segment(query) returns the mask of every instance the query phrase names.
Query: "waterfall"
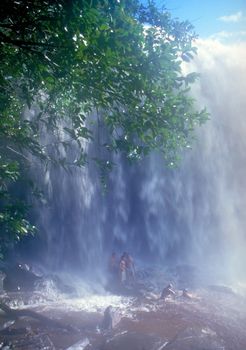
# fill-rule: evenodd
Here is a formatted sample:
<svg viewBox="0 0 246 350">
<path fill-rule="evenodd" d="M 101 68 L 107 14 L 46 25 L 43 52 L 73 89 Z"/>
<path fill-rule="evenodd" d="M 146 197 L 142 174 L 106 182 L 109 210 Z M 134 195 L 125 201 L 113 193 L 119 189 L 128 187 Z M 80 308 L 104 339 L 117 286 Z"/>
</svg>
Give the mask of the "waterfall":
<svg viewBox="0 0 246 350">
<path fill-rule="evenodd" d="M 166 266 L 179 263 L 185 263 L 202 266 L 209 270 L 214 270 L 218 273 L 237 278 L 245 277 L 246 265 L 246 216 L 244 212 L 246 205 L 246 120 L 245 116 L 246 106 L 246 69 L 244 61 L 246 50 L 246 46 L 242 44 L 226 46 L 214 41 L 198 41 L 198 56 L 195 60 L 192 68 L 200 73 L 201 77 L 193 88 L 192 92 L 197 100 L 199 109 L 205 105 L 210 113 L 210 120 L 198 130 L 191 150 L 185 150 L 180 166 L 176 169 L 167 169 L 159 155 L 155 154 L 136 164 L 130 165 L 120 156 L 114 157 L 118 164 L 109 176 L 107 193 L 103 195 L 97 173 L 92 165 L 67 173 L 62 169 L 46 171 L 44 178 L 48 191 L 48 202 L 38 209 L 37 218 L 41 239 L 34 241 L 35 255 L 39 252 L 46 264 L 53 269 L 69 269 L 78 273 L 85 270 L 94 271 L 105 265 L 105 261 L 112 251 L 119 253 L 126 250 L 140 261 L 151 264 L 160 263 Z"/>
</svg>

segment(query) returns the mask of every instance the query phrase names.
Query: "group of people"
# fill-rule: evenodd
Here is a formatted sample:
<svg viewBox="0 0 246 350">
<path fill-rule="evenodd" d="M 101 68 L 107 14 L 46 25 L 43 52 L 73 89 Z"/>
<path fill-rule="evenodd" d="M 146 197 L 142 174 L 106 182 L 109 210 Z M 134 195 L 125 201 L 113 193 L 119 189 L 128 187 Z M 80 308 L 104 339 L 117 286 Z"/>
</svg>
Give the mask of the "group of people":
<svg viewBox="0 0 246 350">
<path fill-rule="evenodd" d="M 110 273 L 115 280 L 117 281 L 117 280 L 122 284 L 130 284 L 134 282 L 135 278 L 135 266 L 134 261 L 132 257 L 129 253 L 125 252 L 122 254 L 120 258 L 118 258 L 115 252 L 113 252 L 110 258 L 109 265 L 109 269 Z"/>
</svg>

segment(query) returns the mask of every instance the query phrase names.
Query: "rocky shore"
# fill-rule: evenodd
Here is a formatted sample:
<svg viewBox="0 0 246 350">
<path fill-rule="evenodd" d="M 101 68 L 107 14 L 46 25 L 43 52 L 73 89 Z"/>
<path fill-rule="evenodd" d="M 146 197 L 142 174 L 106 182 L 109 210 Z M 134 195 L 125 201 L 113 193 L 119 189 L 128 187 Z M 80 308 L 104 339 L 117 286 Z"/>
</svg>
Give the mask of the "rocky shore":
<svg viewBox="0 0 246 350">
<path fill-rule="evenodd" d="M 172 276 L 178 276 L 174 287 L 166 282 L 171 279 L 166 272 L 164 277 L 153 275 L 160 270 L 147 272 L 143 270 L 134 285 L 126 287 L 116 285 L 105 293 L 97 293 L 77 294 L 56 276 L 44 276 L 32 279 L 32 272 L 21 269 L 11 270 L 8 278 L 2 281 L 5 288 L 0 294 L 0 350 L 160 350 L 246 350 L 246 298 L 229 287 L 222 285 L 195 286 L 192 270 L 182 269 L 176 273 L 172 272 Z M 189 290 L 183 290 L 184 281 L 190 286 Z M 162 291 L 159 287 L 165 283 L 166 287 Z M 150 280 L 154 276 L 154 283 Z M 19 278 L 14 278 L 17 273 Z"/>
<path fill-rule="evenodd" d="M 246 350 L 246 301 L 244 297 L 235 294 L 226 289 L 209 287 L 197 291 L 188 298 L 180 295 L 167 297 L 165 300 L 156 298 L 153 293 L 147 293 L 140 296 L 117 297 L 119 305 L 115 301 L 112 307 L 113 318 L 116 313 L 118 320 L 112 326 L 105 329 L 102 325 L 105 309 L 102 303 L 91 310 L 86 309 L 90 299 L 83 304 L 81 299 L 69 299 L 52 302 L 44 298 L 40 294 L 33 292 L 31 296 L 24 293 L 5 294 L 1 296 L 1 301 L 13 306 L 17 310 L 22 310 L 26 308 L 57 322 L 53 324 L 26 316 L 13 319 L 2 311 L 0 317 L 0 349 L 31 350 L 41 349 L 52 350 L 154 350 Z M 101 301 L 110 302 L 112 296 L 97 296 Z M 27 297 L 34 302 L 28 306 Z"/>
</svg>

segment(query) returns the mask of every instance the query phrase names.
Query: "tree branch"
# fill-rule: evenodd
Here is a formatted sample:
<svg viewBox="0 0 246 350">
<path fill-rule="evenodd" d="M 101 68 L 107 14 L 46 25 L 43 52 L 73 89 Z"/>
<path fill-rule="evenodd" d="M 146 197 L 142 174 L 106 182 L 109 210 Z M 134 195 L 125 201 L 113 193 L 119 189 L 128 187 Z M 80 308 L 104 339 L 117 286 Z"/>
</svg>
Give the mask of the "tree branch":
<svg viewBox="0 0 246 350">
<path fill-rule="evenodd" d="M 46 43 L 29 41 L 21 40 L 17 39 L 12 39 L 4 33 L 0 32 L 0 38 L 1 42 L 6 43 L 8 43 L 14 45 L 18 47 L 32 47 L 30 46 L 36 47 L 53 48 L 69 48 L 69 46 L 62 46 L 54 45 Z"/>
</svg>

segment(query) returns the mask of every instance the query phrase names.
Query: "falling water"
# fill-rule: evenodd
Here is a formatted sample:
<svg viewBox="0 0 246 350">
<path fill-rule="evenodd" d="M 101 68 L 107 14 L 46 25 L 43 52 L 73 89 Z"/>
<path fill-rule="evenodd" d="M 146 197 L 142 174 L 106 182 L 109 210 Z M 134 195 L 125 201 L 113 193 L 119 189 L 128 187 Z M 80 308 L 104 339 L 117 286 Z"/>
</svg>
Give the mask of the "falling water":
<svg viewBox="0 0 246 350">
<path fill-rule="evenodd" d="M 183 159 L 178 169 L 166 169 L 159 155 L 154 155 L 136 165 L 129 165 L 121 158 L 117 157 L 118 165 L 110 175 L 108 192 L 102 195 L 97 173 L 92 165 L 85 169 L 67 173 L 60 169 L 46 172 L 44 180 L 48 189 L 48 202 L 38 210 L 38 221 L 42 239 L 35 246 L 35 256 L 39 251 L 46 265 L 53 269 L 65 269 L 79 273 L 91 269 L 99 271 L 112 251 L 121 252 L 128 249 L 139 261 L 151 264 L 160 263 L 165 266 L 182 263 L 204 267 L 208 271 L 214 271 L 218 275 L 237 279 L 245 277 L 246 272 L 246 217 L 244 213 L 246 206 L 246 120 L 245 116 L 246 104 L 246 69 L 244 61 L 246 46 L 242 44 L 226 46 L 214 41 L 202 41 L 198 43 L 200 53 L 191 67 L 202 75 L 192 91 L 198 101 L 199 108 L 206 106 L 211 115 L 207 123 L 197 130 L 197 136 L 192 149 L 184 152 Z"/>
</svg>

